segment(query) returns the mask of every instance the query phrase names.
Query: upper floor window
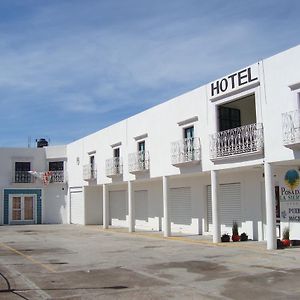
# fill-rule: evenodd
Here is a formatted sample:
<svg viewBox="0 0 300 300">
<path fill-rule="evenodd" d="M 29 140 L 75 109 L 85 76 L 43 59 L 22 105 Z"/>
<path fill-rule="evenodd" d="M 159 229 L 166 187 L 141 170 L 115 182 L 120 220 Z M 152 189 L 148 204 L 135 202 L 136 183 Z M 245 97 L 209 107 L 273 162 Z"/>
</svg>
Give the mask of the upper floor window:
<svg viewBox="0 0 300 300">
<path fill-rule="evenodd" d="M 194 137 L 194 126 L 189 127 L 185 128 L 184 129 L 184 139 L 193 139 Z"/>
<path fill-rule="evenodd" d="M 145 152 L 145 141 L 142 141 L 138 142 L 138 151 L 141 152 Z"/>
<path fill-rule="evenodd" d="M 90 160 L 90 164 L 91 170 L 94 170 L 95 166 L 95 156 L 93 155 L 91 155 L 89 159 Z"/>
<path fill-rule="evenodd" d="M 221 106 L 219 108 L 219 130 L 222 131 L 229 129 L 230 129 L 242 126 L 241 125 L 241 118 L 240 109 Z"/>
<path fill-rule="evenodd" d="M 120 158 L 120 148 L 114 148 L 113 151 L 113 157 L 116 158 Z"/>
<path fill-rule="evenodd" d="M 232 101 L 222 104 L 218 106 L 218 128 L 217 126 L 218 131 L 223 131 L 257 123 L 256 110 L 256 97 L 254 93 L 251 93 L 240 97 L 240 98 L 236 99 L 232 99 Z"/>
<path fill-rule="evenodd" d="M 51 171 L 51 177 L 50 181 L 53 182 L 64 182 L 64 162 L 62 161 L 52 161 L 54 162 L 49 162 L 49 171 Z"/>
<path fill-rule="evenodd" d="M 64 169 L 64 165 L 63 161 L 56 161 L 54 162 L 49 162 L 49 171 L 63 171 Z"/>
<path fill-rule="evenodd" d="M 18 183 L 28 183 L 32 182 L 32 177 L 30 173 L 27 172 L 30 171 L 31 165 L 31 163 L 29 162 L 15 162 L 15 182 Z"/>
</svg>

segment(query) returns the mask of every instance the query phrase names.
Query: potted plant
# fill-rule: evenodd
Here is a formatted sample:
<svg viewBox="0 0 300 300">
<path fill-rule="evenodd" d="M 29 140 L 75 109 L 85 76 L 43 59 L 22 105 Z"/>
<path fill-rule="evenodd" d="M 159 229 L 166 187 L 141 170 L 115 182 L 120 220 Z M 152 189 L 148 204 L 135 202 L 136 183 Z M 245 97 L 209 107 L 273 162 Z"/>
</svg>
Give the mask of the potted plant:
<svg viewBox="0 0 300 300">
<path fill-rule="evenodd" d="M 240 241 L 248 241 L 248 236 L 244 231 L 240 236 Z"/>
<path fill-rule="evenodd" d="M 221 236 L 221 242 L 230 242 L 230 238 L 229 234 L 225 233 Z"/>
<path fill-rule="evenodd" d="M 282 238 L 282 242 L 283 246 L 288 247 L 290 246 L 289 232 L 289 228 L 287 227 L 285 227 L 283 231 Z"/>
<path fill-rule="evenodd" d="M 235 242 L 239 241 L 240 239 L 240 237 L 238 233 L 238 223 L 235 221 L 234 220 L 232 227 L 232 241 Z"/>
</svg>

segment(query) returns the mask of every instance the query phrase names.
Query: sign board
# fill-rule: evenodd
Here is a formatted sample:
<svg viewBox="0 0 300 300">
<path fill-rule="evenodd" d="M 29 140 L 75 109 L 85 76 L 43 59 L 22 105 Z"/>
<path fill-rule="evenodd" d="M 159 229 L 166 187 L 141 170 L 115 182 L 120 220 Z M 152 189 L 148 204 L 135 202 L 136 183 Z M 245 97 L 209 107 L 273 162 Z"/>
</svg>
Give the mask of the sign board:
<svg viewBox="0 0 300 300">
<path fill-rule="evenodd" d="M 248 67 L 237 72 L 231 74 L 227 76 L 210 83 L 209 86 L 209 90 L 210 99 L 213 100 L 221 96 L 232 93 L 239 90 L 259 83 L 258 72 L 258 65 Z"/>
<path fill-rule="evenodd" d="M 290 239 L 300 239 L 300 179 L 299 172 L 295 169 L 289 169 L 283 174 L 279 191 L 280 199 L 280 209 L 281 227 L 282 232 L 286 226 L 290 228 Z"/>
</svg>

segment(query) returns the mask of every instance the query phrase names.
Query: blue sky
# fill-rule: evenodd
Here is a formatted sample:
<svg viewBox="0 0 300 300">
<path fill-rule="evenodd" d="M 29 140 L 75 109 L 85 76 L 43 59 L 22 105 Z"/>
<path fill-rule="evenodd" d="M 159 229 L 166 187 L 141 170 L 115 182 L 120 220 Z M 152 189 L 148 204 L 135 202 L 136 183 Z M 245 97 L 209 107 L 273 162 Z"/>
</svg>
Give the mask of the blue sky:
<svg viewBox="0 0 300 300">
<path fill-rule="evenodd" d="M 215 1 L 187 0 L 42 0 L 0 0 L 0 98 L 1 110 L 0 147 L 21 146 L 27 147 L 28 135 L 33 138 L 49 137 L 52 145 L 67 143 L 79 138 L 206 83 L 240 68 L 299 44 L 300 34 L 300 1 L 296 0 L 251 1 L 241 0 Z"/>
</svg>

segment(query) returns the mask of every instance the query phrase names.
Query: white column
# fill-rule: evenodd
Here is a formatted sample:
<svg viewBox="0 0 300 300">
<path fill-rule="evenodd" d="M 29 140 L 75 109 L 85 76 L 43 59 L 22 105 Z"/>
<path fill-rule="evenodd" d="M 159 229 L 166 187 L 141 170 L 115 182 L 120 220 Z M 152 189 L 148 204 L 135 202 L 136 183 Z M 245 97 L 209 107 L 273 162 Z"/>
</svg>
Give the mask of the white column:
<svg viewBox="0 0 300 300">
<path fill-rule="evenodd" d="M 169 181 L 168 177 L 164 176 L 163 177 L 163 206 L 164 224 L 164 237 L 168 237 L 171 236 L 171 225 L 169 215 L 169 208 L 168 204 L 169 190 L 168 181 Z"/>
<path fill-rule="evenodd" d="M 132 181 L 128 181 L 128 205 L 129 223 L 129 232 L 134 232 L 135 230 L 135 209 L 133 196 L 132 189 Z"/>
<path fill-rule="evenodd" d="M 108 196 L 107 185 L 105 184 L 103 184 L 103 228 L 106 229 L 109 227 L 109 201 Z"/>
<path fill-rule="evenodd" d="M 219 221 L 218 204 L 219 182 L 218 184 L 218 171 L 212 169 L 211 174 L 211 187 L 212 207 L 212 212 L 213 232 L 213 243 L 217 243 L 221 241 L 221 233 Z"/>
<path fill-rule="evenodd" d="M 267 239 L 267 249 L 270 250 L 277 249 L 276 227 L 275 203 L 275 194 L 273 180 L 272 167 L 270 163 L 265 162 L 264 167 L 265 188 L 266 210 L 266 219 L 267 225 L 266 223 L 267 229 L 266 227 Z"/>
</svg>

